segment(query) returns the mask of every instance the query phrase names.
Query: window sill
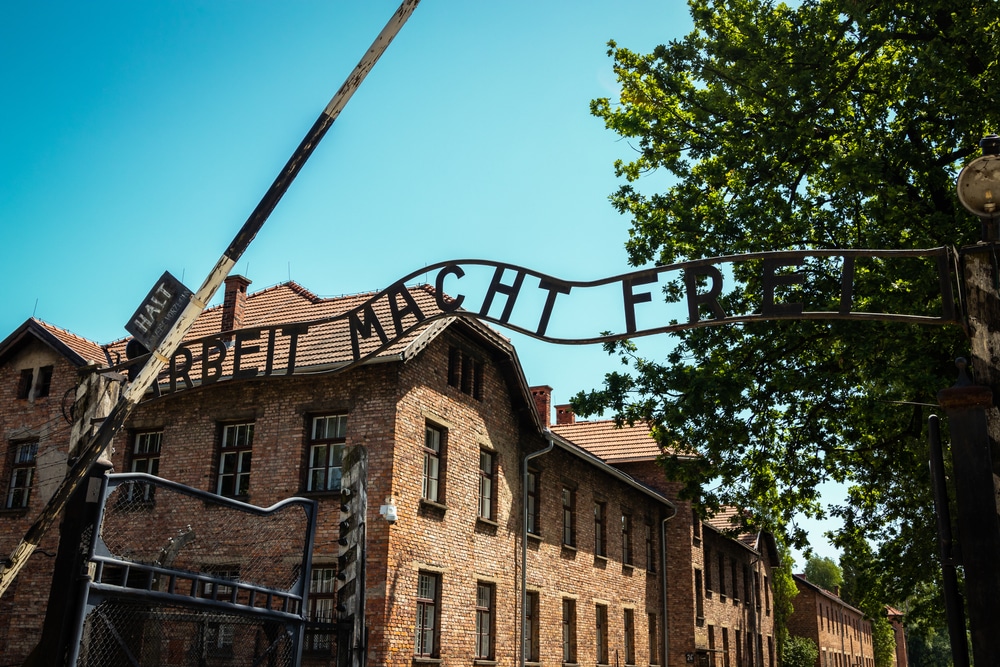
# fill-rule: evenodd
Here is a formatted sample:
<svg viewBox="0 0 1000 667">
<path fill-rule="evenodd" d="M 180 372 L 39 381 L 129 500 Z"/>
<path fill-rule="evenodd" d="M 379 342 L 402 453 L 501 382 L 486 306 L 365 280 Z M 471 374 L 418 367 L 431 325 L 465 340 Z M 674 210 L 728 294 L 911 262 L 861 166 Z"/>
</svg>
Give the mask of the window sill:
<svg viewBox="0 0 1000 667">
<path fill-rule="evenodd" d="M 622 566 L 623 572 L 631 572 L 635 569 L 634 564 L 630 563 L 623 563 Z M 633 664 L 631 663 L 625 663 L 628 664 Z"/>
<path fill-rule="evenodd" d="M 481 517 L 477 517 L 476 522 L 480 524 L 484 524 L 493 528 L 498 528 L 500 524 L 496 521 L 492 519 Z"/>
<path fill-rule="evenodd" d="M 430 500 L 425 498 L 420 498 L 420 507 L 435 510 L 442 512 L 446 512 L 448 508 L 445 504 Z"/>
<path fill-rule="evenodd" d="M 608 559 L 606 555 L 598 554 L 594 554 L 595 561 L 600 561 L 606 563 Z M 605 664 L 603 663 L 597 663 L 600 664 Z"/>
<path fill-rule="evenodd" d="M 577 551 L 577 547 L 576 546 L 571 544 L 564 543 L 561 545 L 563 550 L 575 552 Z M 578 664 L 576 663 L 563 663 L 568 665 L 571 664 Z"/>
<path fill-rule="evenodd" d="M 654 569 L 646 569 L 645 571 L 648 577 L 649 576 L 656 576 L 656 570 Z"/>
<path fill-rule="evenodd" d="M 530 532 L 526 534 L 528 539 L 538 542 L 542 542 L 542 537 L 540 534 L 534 533 L 530 533 Z"/>
<path fill-rule="evenodd" d="M 490 659 L 478 658 L 473 660 L 473 665 L 480 665 L 489 666 L 498 664 L 495 659 Z"/>
<path fill-rule="evenodd" d="M 424 657 L 415 656 L 413 659 L 413 665 L 439 665 L 443 663 L 442 658 Z"/>
</svg>

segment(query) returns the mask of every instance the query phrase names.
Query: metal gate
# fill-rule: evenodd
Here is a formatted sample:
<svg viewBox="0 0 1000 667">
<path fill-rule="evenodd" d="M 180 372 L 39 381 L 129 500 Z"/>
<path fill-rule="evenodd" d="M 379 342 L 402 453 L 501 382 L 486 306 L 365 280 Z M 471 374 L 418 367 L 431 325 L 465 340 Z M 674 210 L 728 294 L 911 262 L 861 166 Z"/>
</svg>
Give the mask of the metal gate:
<svg viewBox="0 0 1000 667">
<path fill-rule="evenodd" d="M 301 663 L 316 507 L 315 501 L 293 497 L 266 510 L 142 473 L 108 475 L 103 485 L 97 529 L 89 540 L 89 575 L 69 665 L 92 667 L 194 667 L 216 665 L 295 667 Z"/>
</svg>

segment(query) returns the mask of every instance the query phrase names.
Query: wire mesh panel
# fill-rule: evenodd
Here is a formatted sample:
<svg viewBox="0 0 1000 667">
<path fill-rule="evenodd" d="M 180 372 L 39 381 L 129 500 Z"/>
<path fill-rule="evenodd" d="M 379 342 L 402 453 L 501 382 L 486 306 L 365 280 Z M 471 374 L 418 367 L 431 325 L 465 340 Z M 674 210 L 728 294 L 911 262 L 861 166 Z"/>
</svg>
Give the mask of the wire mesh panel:
<svg viewBox="0 0 1000 667">
<path fill-rule="evenodd" d="M 298 664 L 304 633 L 315 501 L 291 498 L 270 508 L 260 508 L 147 475 L 133 473 L 108 476 L 98 528 L 91 544 L 92 579 L 79 636 L 77 665 L 149 665 L 177 667 L 216 664 L 285 666 Z"/>
<path fill-rule="evenodd" d="M 182 667 L 201 665 L 263 665 L 279 667 L 296 665 L 296 644 L 294 627 L 278 622 L 211 611 L 198 611 L 185 606 L 142 603 L 124 599 L 111 598 L 99 603 L 87 614 L 77 665 L 84 667 L 129 667 L 133 666 Z"/>
</svg>

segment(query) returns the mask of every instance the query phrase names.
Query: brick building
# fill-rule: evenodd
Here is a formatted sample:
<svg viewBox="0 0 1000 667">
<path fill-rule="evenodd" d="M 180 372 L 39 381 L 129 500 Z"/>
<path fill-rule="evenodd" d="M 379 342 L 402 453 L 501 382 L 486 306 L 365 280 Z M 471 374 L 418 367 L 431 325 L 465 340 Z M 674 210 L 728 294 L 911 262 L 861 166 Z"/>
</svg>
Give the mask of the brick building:
<svg viewBox="0 0 1000 667">
<path fill-rule="evenodd" d="M 843 601 L 838 595 L 839 591 L 830 592 L 810 582 L 802 575 L 793 575 L 798 592 L 794 600 L 794 610 L 788 622 L 789 634 L 808 638 L 816 642 L 819 649 L 817 667 L 874 667 L 871 621 L 865 618 L 864 613 Z"/>
<path fill-rule="evenodd" d="M 577 422 L 570 405 L 555 406 L 556 422 L 552 430 L 638 480 L 666 495 L 678 508 L 677 515 L 668 522 L 666 534 L 668 562 L 674 564 L 667 590 L 669 665 L 696 664 L 720 667 L 775 667 L 774 623 L 771 601 L 771 570 L 779 563 L 774 538 L 766 533 L 746 533 L 739 530 L 735 510 L 725 510 L 703 521 L 688 501 L 678 498 L 679 485 L 667 481 L 656 461 L 664 453 L 648 429 L 639 426 L 618 428 L 612 420 Z M 533 391 L 539 410 L 547 418 L 551 387 L 535 387 Z"/>
<path fill-rule="evenodd" d="M 676 509 L 663 493 L 542 424 L 512 345 L 493 330 L 469 319 L 446 318 L 406 335 L 359 366 L 337 373 L 352 357 L 351 341 L 314 324 L 365 303 L 365 296 L 322 299 L 291 282 L 250 294 L 245 277 L 229 277 L 223 305 L 205 311 L 162 377 L 158 390 L 138 407 L 112 445 L 115 471 L 142 471 L 263 507 L 293 495 L 314 498 L 319 505 L 309 608 L 315 622 L 307 636 L 306 665 L 333 664 L 332 617 L 339 522 L 340 460 L 347 449 L 362 446 L 368 453 L 366 599 L 370 665 L 472 664 L 665 664 L 681 664 L 676 615 L 672 578 L 689 579 L 690 560 L 675 560 L 701 551 L 688 529 L 687 550 L 676 544 Z M 127 340 L 100 346 L 32 318 L 0 344 L 0 430 L 6 455 L 0 459 L 0 479 L 5 484 L 0 549 L 9 553 L 44 503 L 47 487 L 65 473 L 69 442 L 66 405 L 82 368 L 116 366 L 129 355 Z M 19 664 L 37 641 L 48 593 L 56 536 L 51 533 L 0 603 L 0 664 Z M 416 308 L 437 298 L 429 287 L 416 287 L 379 309 Z M 713 626 L 724 621 L 709 603 L 706 627 L 689 630 L 710 651 Z M 751 553 L 753 549 L 732 541 L 716 553 Z M 210 640 L 221 645 L 232 639 L 217 631 Z M 716 530 L 706 525 L 705 543 L 717 540 Z M 752 604 L 726 605 L 737 616 Z M 393 508 L 392 523 L 379 509 Z M 235 564 L 226 575 L 240 579 Z"/>
</svg>

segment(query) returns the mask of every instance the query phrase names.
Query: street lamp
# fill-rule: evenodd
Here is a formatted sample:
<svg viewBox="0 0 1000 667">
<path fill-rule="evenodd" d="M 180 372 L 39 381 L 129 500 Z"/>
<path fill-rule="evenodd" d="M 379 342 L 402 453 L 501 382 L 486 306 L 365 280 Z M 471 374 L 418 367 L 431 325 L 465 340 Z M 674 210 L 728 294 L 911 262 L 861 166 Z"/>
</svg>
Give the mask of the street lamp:
<svg viewBox="0 0 1000 667">
<path fill-rule="evenodd" d="M 966 165 L 959 174 L 957 181 L 957 191 L 959 200 L 966 209 L 982 220 L 982 240 L 991 242 L 1000 241 L 1000 229 L 997 224 L 1000 214 L 1000 149 L 1000 136 L 992 134 L 980 140 L 983 155 Z"/>
</svg>

